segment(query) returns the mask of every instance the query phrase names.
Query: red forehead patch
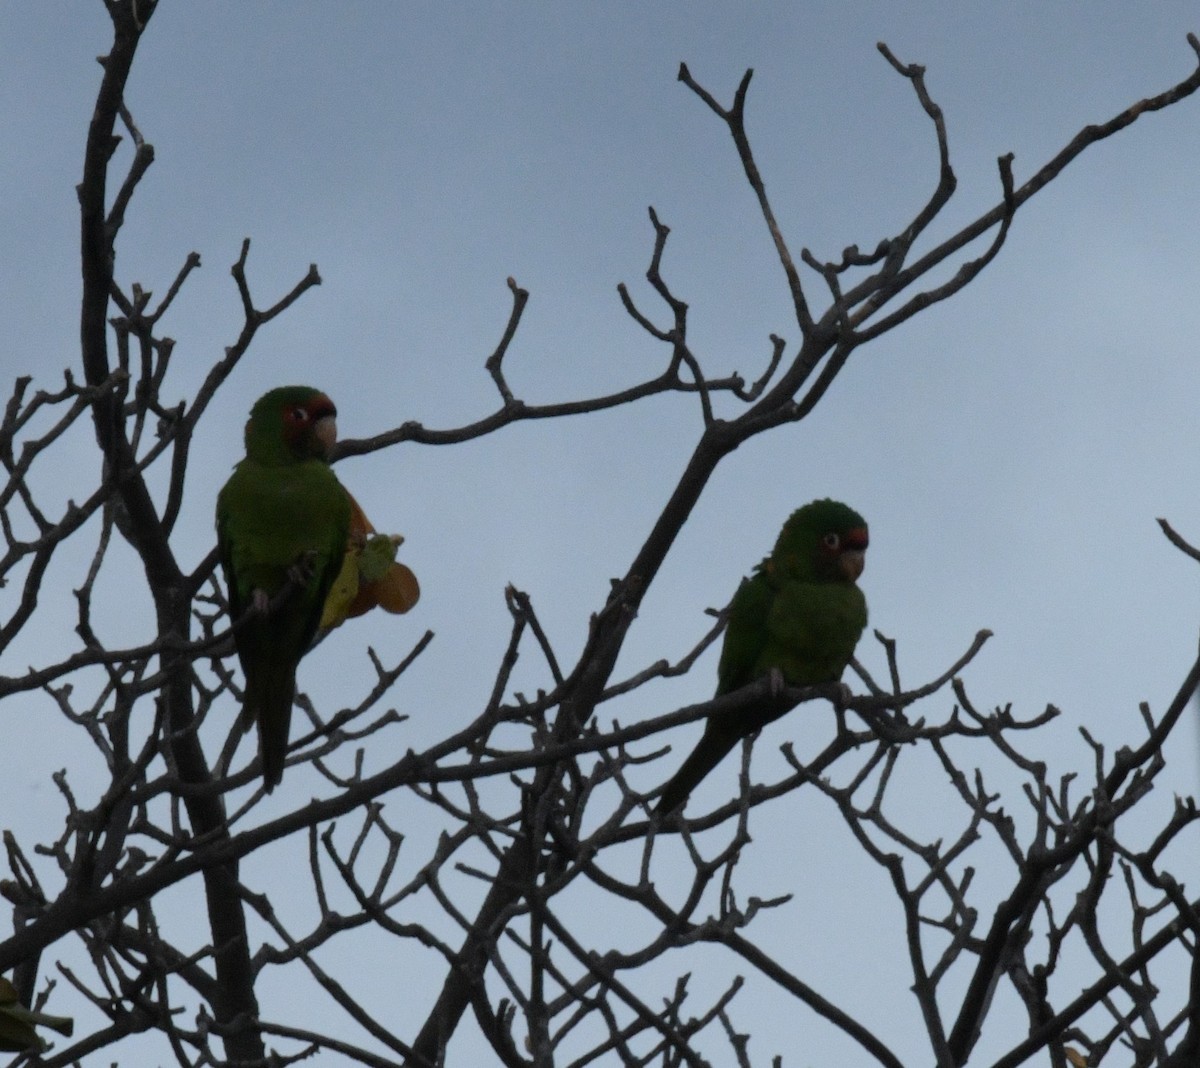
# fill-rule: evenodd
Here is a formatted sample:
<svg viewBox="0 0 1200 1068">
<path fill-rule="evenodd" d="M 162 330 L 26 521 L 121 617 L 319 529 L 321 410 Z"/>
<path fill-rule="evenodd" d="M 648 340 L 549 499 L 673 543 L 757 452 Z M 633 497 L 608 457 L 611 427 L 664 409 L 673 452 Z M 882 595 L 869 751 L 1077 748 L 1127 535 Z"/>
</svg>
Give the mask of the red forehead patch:
<svg viewBox="0 0 1200 1068">
<path fill-rule="evenodd" d="M 846 533 L 843 544 L 847 547 L 858 550 L 864 550 L 868 547 L 869 541 L 868 531 L 866 527 L 859 527 L 851 530 Z"/>
</svg>

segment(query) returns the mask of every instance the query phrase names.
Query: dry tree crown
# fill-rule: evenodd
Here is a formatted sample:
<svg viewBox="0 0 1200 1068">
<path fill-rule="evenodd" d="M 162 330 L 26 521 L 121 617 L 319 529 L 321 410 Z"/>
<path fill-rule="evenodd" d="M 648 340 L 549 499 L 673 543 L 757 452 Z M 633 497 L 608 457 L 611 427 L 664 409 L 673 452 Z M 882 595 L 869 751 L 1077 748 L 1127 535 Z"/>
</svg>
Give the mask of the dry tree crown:
<svg viewBox="0 0 1200 1068">
<path fill-rule="evenodd" d="M 752 1063 L 747 1035 L 737 1029 L 749 991 L 768 989 L 796 1005 L 799 1034 L 830 1028 L 854 1043 L 856 1062 L 902 1068 L 892 1037 L 859 1007 L 834 1004 L 819 976 L 774 947 L 789 897 L 761 897 L 739 867 L 766 805 L 795 791 L 818 800 L 892 887 L 910 982 L 896 993 L 896 1017 L 915 1015 L 928 1041 L 926 1062 L 945 1067 L 976 1063 L 984 1028 L 1003 1052 L 986 1063 L 1180 1065 L 1197 1064 L 1200 912 L 1167 862 L 1194 833 L 1196 804 L 1184 798 L 1148 842 L 1127 835 L 1125 817 L 1147 794 L 1164 765 L 1163 748 L 1200 680 L 1200 659 L 1187 670 L 1166 710 L 1142 709 L 1142 734 L 1113 755 L 1091 739 L 1093 768 L 1055 773 L 1037 755 L 1038 733 L 1056 710 L 1026 718 L 976 705 L 963 676 L 989 635 L 966 636 L 938 679 L 902 688 L 897 643 L 878 633 L 890 676 L 880 682 L 856 664 L 858 694 L 845 701 L 830 686 L 775 689 L 766 678 L 718 698 L 622 724 L 605 716 L 604 703 L 688 670 L 722 634 L 722 612 L 686 655 L 614 679 L 616 661 L 640 604 L 719 463 L 748 439 L 807 417 L 857 350 L 967 286 L 1000 252 L 1022 206 L 1089 147 L 1200 88 L 1200 67 L 1170 88 L 1084 130 L 1022 182 L 1010 155 L 998 160 L 995 205 L 949 236 L 933 235 L 956 186 L 946 125 L 919 66 L 879 51 L 915 95 L 932 132 L 939 170 L 928 200 L 900 232 L 829 259 L 793 247 L 777 221 L 745 127 L 752 71 L 725 105 L 682 64 L 678 78 L 730 136 L 789 289 L 796 337 L 769 334 L 758 375 L 709 377 L 689 340 L 689 308 L 662 267 L 670 229 L 652 208 L 648 281 L 660 303 L 645 309 L 620 285 L 622 308 L 663 349 L 660 371 L 611 394 L 534 405 L 515 393 L 504 368 L 529 295 L 510 277 L 511 312 L 483 366 L 499 397 L 492 412 L 466 425 L 434 430 L 415 420 L 337 446 L 336 460 L 410 443 L 455 445 L 531 419 L 565 419 L 672 392 L 693 396 L 703 418 L 693 451 L 634 558 L 590 616 L 587 643 L 572 664 L 556 653 L 526 592 L 504 591 L 512 629 L 487 702 L 418 751 L 389 702 L 432 634 L 374 665 L 334 713 L 300 699 L 307 727 L 293 735 L 288 774 L 307 769 L 319 794 L 282 812 L 263 809 L 256 767 L 239 763 L 228 730 L 240 685 L 215 550 L 189 572 L 173 548 L 194 436 L 213 399 L 263 330 L 322 280 L 314 265 L 287 292 L 264 298 L 250 289 L 248 239 L 231 266 L 242 326 L 189 399 L 163 397 L 173 346 L 163 323 L 200 259 L 190 254 L 161 295 L 117 275 L 115 251 L 155 152 L 136 124 L 125 86 L 156 3 L 105 0 L 114 30 L 89 128 L 79 192 L 82 276 L 80 366 L 53 389 L 18 378 L 0 421 L 3 610 L 0 651 L 36 618 L 49 566 L 66 543 L 90 545 L 90 566 L 76 594 L 75 646 L 0 680 L 0 698 L 45 691 L 72 728 L 88 738 L 107 773 L 103 790 L 77 793 L 68 771 L 54 777 L 68 814 L 56 839 L 32 844 L 4 834 L 12 934 L 0 943 L 0 963 L 27 1006 L 78 1015 L 77 1034 L 25 1062 L 57 1066 L 125 1055 L 128 1039 L 153 1031 L 177 1064 L 294 1064 L 316 1055 L 354 1064 L 432 1066 L 456 1061 L 454 1040 L 469 1012 L 489 1056 L 506 1065 Z M 759 783 L 744 745 L 736 794 L 710 812 L 658 820 L 642 768 L 661 756 L 675 726 L 776 704 L 775 712 L 833 698 L 834 714 L 804 719 L 813 736 L 803 755 L 786 745 L 787 775 Z M 92 624 L 92 592 L 118 541 L 134 550 L 155 619 L 140 645 L 113 648 Z M 330 951 L 367 931 L 422 1006 L 422 1024 L 402 1034 L 378 1008 L 365 975 L 334 970 Z M 90 423 L 103 470 L 88 497 L 51 509 L 42 492 L 57 448 L 73 427 Z M 280 842 L 304 845 L 288 878 L 305 883 L 314 908 L 306 921 L 283 916 L 245 860 Z M 893 783 L 917 759 L 942 770 L 953 800 L 928 827 L 908 824 Z M 266 1003 L 265 980 L 280 968 L 330 1006 L 327 1020 Z M 690 961 L 705 946 L 731 978 L 714 997 L 697 992 Z M 186 890 L 206 928 L 199 939 L 160 904 L 169 888 Z M 532 696 L 512 693 L 511 676 L 521 654 L 536 658 L 546 684 Z M 976 767 L 992 762 L 1022 784 L 1007 795 Z M 404 832 L 421 822 L 440 831 L 423 855 Z M 118 128 L 134 148 L 125 174 L 113 174 Z M 734 417 L 716 415 L 717 394 L 739 402 Z M 1189 972 L 1188 991 L 1157 976 Z"/>
</svg>

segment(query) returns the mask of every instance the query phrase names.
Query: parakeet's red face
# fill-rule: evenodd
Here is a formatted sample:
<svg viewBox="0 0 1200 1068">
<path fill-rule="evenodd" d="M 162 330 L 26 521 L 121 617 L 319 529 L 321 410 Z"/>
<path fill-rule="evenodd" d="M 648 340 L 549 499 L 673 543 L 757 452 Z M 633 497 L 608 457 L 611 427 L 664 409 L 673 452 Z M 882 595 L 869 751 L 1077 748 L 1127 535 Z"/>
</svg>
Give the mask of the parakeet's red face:
<svg viewBox="0 0 1200 1068">
<path fill-rule="evenodd" d="M 868 531 L 865 525 L 840 532 L 830 531 L 822 536 L 820 552 L 827 566 L 838 571 L 850 582 L 855 582 L 863 572 L 865 564 L 865 552 L 869 543 Z"/>
<path fill-rule="evenodd" d="M 289 450 L 298 457 L 306 458 L 310 457 L 327 458 L 337 440 L 336 409 L 330 398 L 322 393 L 317 393 L 303 403 L 289 403 L 284 405 L 282 412 L 283 434 Z"/>
<path fill-rule="evenodd" d="M 254 463 L 270 466 L 313 460 L 327 460 L 336 442 L 336 408 L 328 396 L 319 390 L 305 386 L 284 386 L 272 390 L 260 397 L 253 407 L 245 431 L 246 456 Z"/>
<path fill-rule="evenodd" d="M 813 501 L 795 511 L 784 524 L 767 564 L 769 571 L 783 581 L 853 584 L 863 571 L 868 540 L 868 525 L 860 514 L 841 502 L 826 498 Z"/>
</svg>

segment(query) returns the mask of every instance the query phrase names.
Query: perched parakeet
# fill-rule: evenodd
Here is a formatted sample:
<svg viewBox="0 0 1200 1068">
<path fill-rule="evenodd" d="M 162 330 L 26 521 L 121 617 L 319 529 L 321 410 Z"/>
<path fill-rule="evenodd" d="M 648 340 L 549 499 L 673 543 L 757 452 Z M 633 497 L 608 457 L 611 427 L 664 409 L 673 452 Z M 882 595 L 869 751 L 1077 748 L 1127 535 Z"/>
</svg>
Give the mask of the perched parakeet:
<svg viewBox="0 0 1200 1068">
<path fill-rule="evenodd" d="M 289 386 L 271 390 L 255 403 L 245 430 L 246 455 L 218 495 L 216 515 L 219 551 L 227 584 L 232 619 L 237 623 L 249 609 L 253 614 L 235 633 L 235 643 L 245 676 L 242 728 L 257 722 L 265 786 L 269 792 L 281 780 L 288 741 L 297 665 L 314 638 L 327 594 L 343 562 L 350 523 L 350 500 L 326 461 L 336 438 L 336 408 L 326 395 L 311 387 Z M 292 589 L 282 604 L 268 612 L 270 601 L 291 582 Z"/>
<path fill-rule="evenodd" d="M 730 693 L 777 668 L 784 682 L 795 687 L 839 681 L 867 624 L 865 596 L 855 583 L 862 571 L 868 542 L 867 524 L 859 514 L 841 502 L 825 499 L 811 502 L 794 512 L 783 526 L 773 550 L 740 585 L 731 604 L 718 671 L 717 696 Z M 733 722 L 728 716 L 708 719 L 701 741 L 666 786 L 655 811 L 665 815 L 684 804 L 693 789 L 741 739 L 758 730 L 775 716 L 754 711 Z"/>
<path fill-rule="evenodd" d="M 0 977 L 0 1051 L 17 1052 L 43 1049 L 44 1043 L 35 1030 L 35 1026 L 47 1027 L 69 1037 L 73 1031 L 74 1021 L 71 1017 L 52 1016 L 30 1010 L 21 1003 L 16 989 L 9 980 Z"/>
</svg>

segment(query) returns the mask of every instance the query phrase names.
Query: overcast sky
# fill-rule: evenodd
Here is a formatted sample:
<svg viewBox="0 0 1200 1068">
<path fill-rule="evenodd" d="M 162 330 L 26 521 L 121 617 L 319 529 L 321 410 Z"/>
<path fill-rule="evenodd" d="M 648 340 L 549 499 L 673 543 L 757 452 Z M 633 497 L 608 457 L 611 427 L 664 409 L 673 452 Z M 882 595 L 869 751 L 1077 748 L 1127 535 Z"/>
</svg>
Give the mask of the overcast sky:
<svg viewBox="0 0 1200 1068">
<path fill-rule="evenodd" d="M 692 347 L 709 375 L 761 373 L 774 332 L 797 344 L 785 283 L 725 127 L 675 78 L 680 60 L 723 103 L 753 66 L 746 122 L 773 205 L 791 245 L 829 259 L 902 230 L 937 180 L 935 137 L 911 90 L 874 48 L 883 39 L 902 61 L 926 64 L 928 89 L 944 110 L 960 189 L 930 238 L 944 237 L 997 201 L 996 156 L 1012 151 L 1018 185 L 1080 130 L 1185 77 L 1196 63 L 1184 35 L 1200 29 L 1195 3 L 1039 2 L 571 3 L 163 3 L 141 45 L 126 101 L 157 159 L 139 190 L 118 248 L 117 277 L 163 293 L 190 250 L 203 258 L 163 326 L 178 341 L 165 398 L 185 399 L 238 332 L 240 305 L 228 271 L 245 236 L 253 239 L 248 272 L 259 305 L 271 304 L 316 262 L 324 283 L 262 334 L 212 407 L 199 437 L 177 549 L 188 567 L 211 549 L 214 494 L 241 452 L 241 428 L 253 399 L 277 383 L 311 382 L 335 397 L 342 436 L 363 437 L 413 419 L 442 429 L 488 414 L 498 399 L 483 366 L 507 322 L 510 274 L 532 295 L 506 365 L 512 388 L 531 403 L 584 397 L 653 376 L 667 357 L 622 311 L 615 286 L 625 280 L 648 315 L 666 321 L 643 276 L 653 242 L 647 205 L 672 229 L 663 274 L 691 310 Z M 617 673 L 683 654 L 770 544 L 789 511 L 816 496 L 838 496 L 869 518 L 872 543 L 863 580 L 874 625 L 899 641 L 905 681 L 917 685 L 950 665 L 982 626 L 996 633 L 965 679 L 978 704 L 1033 714 L 1052 701 L 1064 712 L 1036 753 L 1060 771 L 1091 768 L 1080 724 L 1112 748 L 1142 740 L 1138 701 L 1161 713 L 1194 659 L 1200 614 L 1196 568 L 1161 537 L 1157 515 L 1200 544 L 1198 412 L 1200 97 L 1144 119 L 1084 155 L 1019 213 L 1005 250 L 969 289 L 858 352 L 811 419 L 748 444 L 723 463 L 647 599 Z M 400 531 L 425 595 L 413 614 L 344 626 L 300 671 L 300 686 L 330 701 L 347 698 L 326 663 L 362 663 L 368 641 L 393 658 L 431 627 L 437 639 L 393 699 L 412 717 L 410 745 L 421 747 L 476 714 L 507 634 L 506 582 L 528 591 L 564 661 L 571 664 L 613 577 L 624 572 L 669 493 L 701 429 L 695 398 L 677 395 L 579 419 L 522 425 L 453 449 L 406 445 L 337 467 L 380 529 Z M 0 380 L 30 373 L 47 388 L 78 363 L 78 222 L 74 190 L 109 30 L 101 2 L 0 7 L 1 286 L 8 308 Z M 52 834 L 62 812 L 47 774 L 86 752 L 66 742 L 0 751 L 23 834 Z M 4 656 L 5 675 L 73 640 L 70 589 L 83 579 L 83 565 L 64 566 L 36 630 Z M 715 651 L 685 679 L 641 693 L 612 712 L 632 720 L 708 696 L 715 681 Z M 113 569 L 101 625 L 127 640 L 154 636 L 128 577 Z M 1200 767 L 1196 726 L 1178 731 L 1162 796 L 1194 790 Z M 53 706 L 33 698 L 5 710 L 6 737 L 45 738 Z M 96 465 L 85 433 L 55 476 L 54 492 L 82 494 Z M 751 1048 L 763 1060 L 796 1040 L 777 1020 Z M 784 801 L 777 818 L 792 851 L 812 849 Z M 668 771 L 695 731 L 679 731 L 675 755 L 645 772 L 647 788 Z M 764 758 L 801 729 L 798 719 L 764 739 Z M 879 647 L 864 639 L 859 657 L 880 672 Z M 545 684 L 530 662 L 524 685 Z M 750 1003 L 738 1023 L 757 1030 Z"/>
</svg>

